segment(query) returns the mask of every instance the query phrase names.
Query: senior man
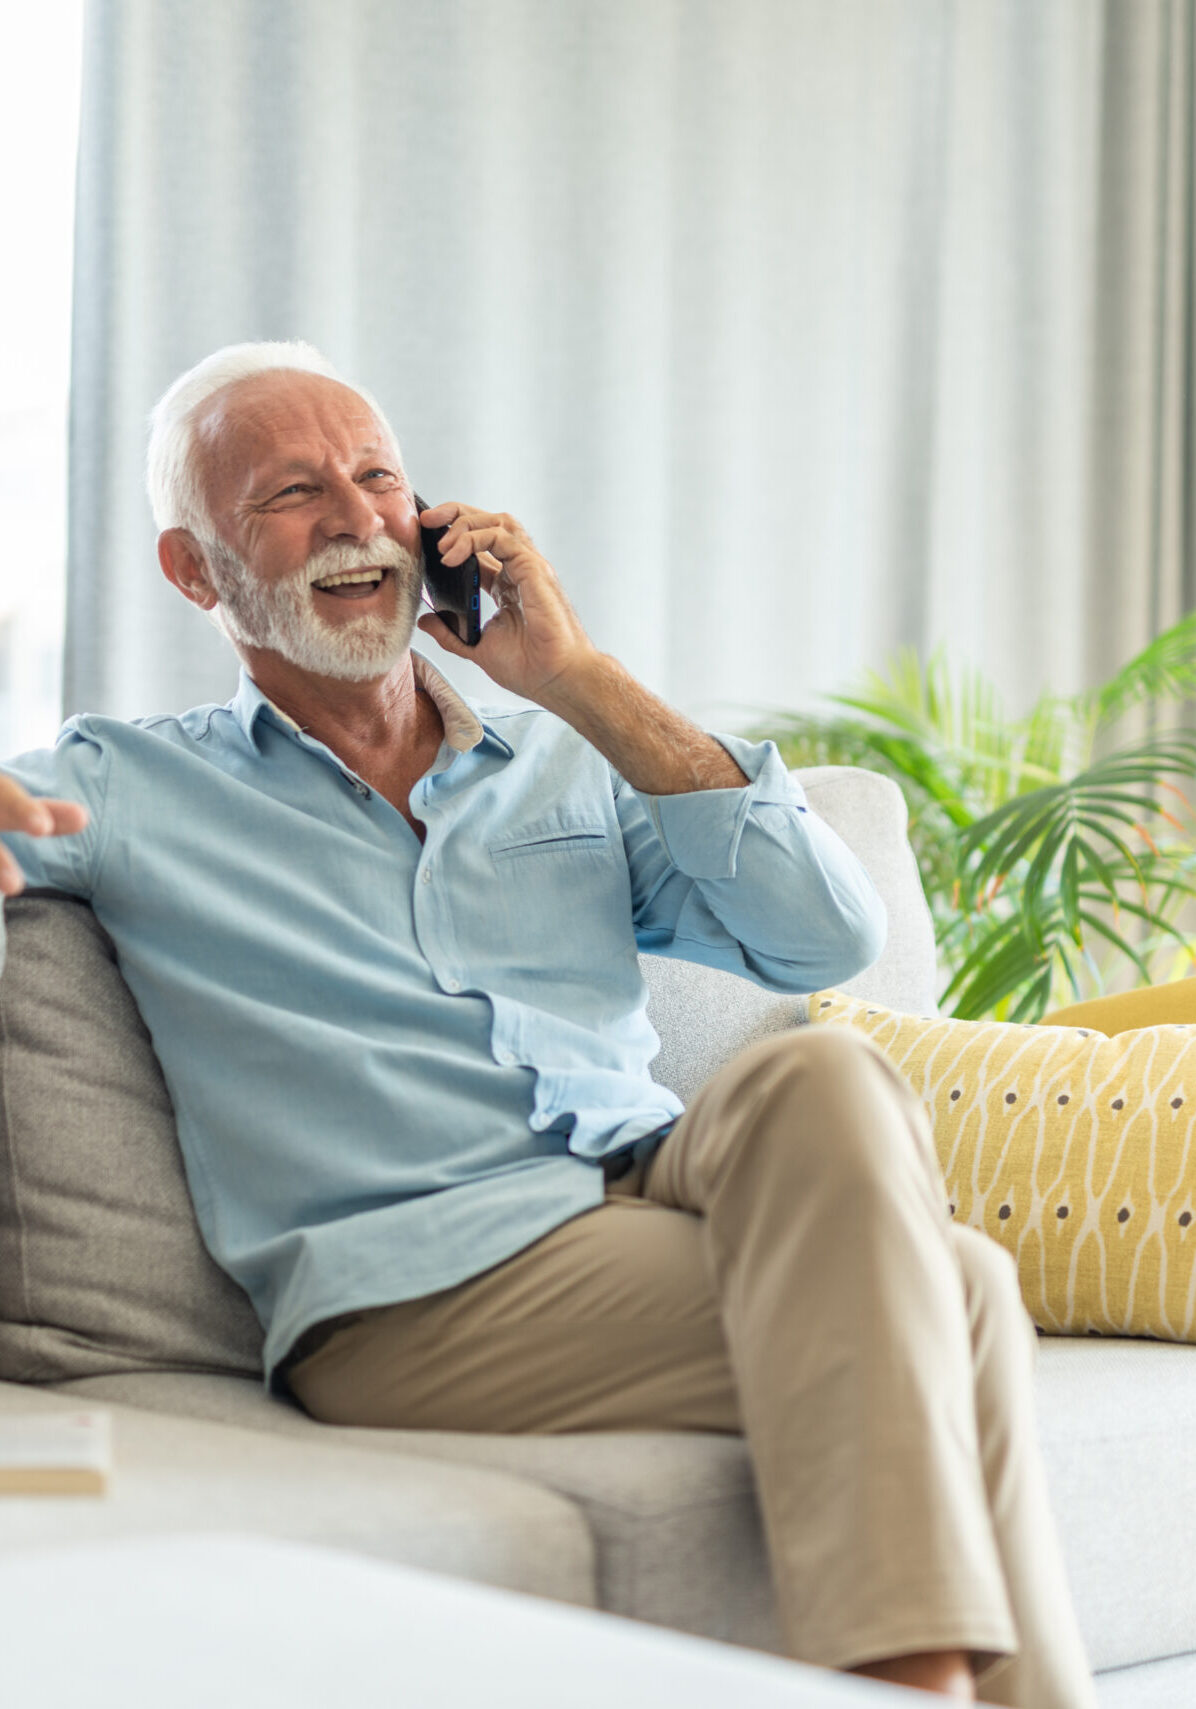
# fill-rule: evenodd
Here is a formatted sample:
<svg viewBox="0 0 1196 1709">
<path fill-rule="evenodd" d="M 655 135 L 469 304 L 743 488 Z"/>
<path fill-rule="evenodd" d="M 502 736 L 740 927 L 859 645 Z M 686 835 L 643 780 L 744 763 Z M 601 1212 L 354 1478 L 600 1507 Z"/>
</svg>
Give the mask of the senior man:
<svg viewBox="0 0 1196 1709">
<path fill-rule="evenodd" d="M 714 1077 L 686 1112 L 647 1072 L 657 1042 L 646 1019 L 636 947 L 728 968 L 774 991 L 804 992 L 848 978 L 879 954 L 884 915 L 863 868 L 806 806 L 772 744 L 704 734 L 649 693 L 587 639 L 550 566 L 515 520 L 454 501 L 427 512 L 448 565 L 476 552 L 497 608 L 470 657 L 535 708 L 487 710 L 462 699 L 410 643 L 421 601 L 420 526 L 394 435 L 377 406 L 307 346 L 262 344 L 221 350 L 176 381 L 154 412 L 148 470 L 164 575 L 229 636 L 244 668 L 230 704 L 146 719 L 72 718 L 54 749 L 12 761 L 0 786 L 0 887 L 14 894 L 23 878 L 87 897 L 112 937 L 167 1076 L 198 1221 L 215 1260 L 246 1289 L 264 1325 L 266 1381 L 287 1386 L 315 1419 L 356 1425 L 524 1432 L 635 1429 L 745 1431 L 753 1459 L 784 1633 L 793 1656 L 973 1701 L 1068 1709 L 1094 1703 L 1050 1516 L 1031 1414 L 1032 1334 L 1008 1256 L 977 1232 L 953 1226 L 919 1104 L 875 1050 L 843 1034 L 801 1029 L 751 1049 Z M 451 655 L 467 651 L 438 617 L 418 622 Z"/>
</svg>

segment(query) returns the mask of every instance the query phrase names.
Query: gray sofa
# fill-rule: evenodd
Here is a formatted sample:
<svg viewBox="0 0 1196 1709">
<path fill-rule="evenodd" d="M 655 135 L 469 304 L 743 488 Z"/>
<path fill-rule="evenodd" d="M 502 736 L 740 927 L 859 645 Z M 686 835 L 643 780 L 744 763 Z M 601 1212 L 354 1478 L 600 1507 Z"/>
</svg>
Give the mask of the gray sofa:
<svg viewBox="0 0 1196 1709">
<path fill-rule="evenodd" d="M 777 1647 L 775 1619 L 749 1460 L 739 1438 L 667 1434 L 512 1437 L 327 1428 L 262 1389 L 259 1326 L 246 1298 L 209 1260 L 191 1214 L 168 1101 L 147 1034 L 91 909 L 67 898 L 32 892 L 6 904 L 7 952 L 0 1001 L 0 1412 L 104 1403 L 114 1414 L 117 1474 L 105 1500 L 18 1499 L 0 1503 L 0 1549 L 32 1548 L 69 1539 L 155 1531 L 233 1529 L 333 1545 L 764 1649 Z M 1102 1706 L 1167 1709 L 1196 1699 L 1196 1349 L 1147 1341 L 1039 1338 L 1038 1403 L 1052 1498 Z M 935 996 L 933 941 L 896 787 L 869 773 L 823 768 L 802 774 L 812 805 L 864 859 L 886 900 L 891 928 L 884 957 L 849 988 L 899 1009 L 929 1011 Z M 653 1071 L 684 1097 L 748 1040 L 806 1019 L 802 1001 L 774 998 L 731 976 L 649 958 L 644 965 L 662 1051 Z"/>
</svg>

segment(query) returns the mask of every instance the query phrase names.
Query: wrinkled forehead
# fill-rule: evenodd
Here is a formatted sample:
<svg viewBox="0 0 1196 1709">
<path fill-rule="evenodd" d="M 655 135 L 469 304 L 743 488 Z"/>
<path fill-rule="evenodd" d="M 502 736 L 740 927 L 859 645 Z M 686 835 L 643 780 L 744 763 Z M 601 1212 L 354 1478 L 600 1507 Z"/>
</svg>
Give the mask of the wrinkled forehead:
<svg viewBox="0 0 1196 1709">
<path fill-rule="evenodd" d="M 278 369 L 236 381 L 213 394 L 198 410 L 193 423 L 200 477 L 214 508 L 265 476 L 273 466 L 308 463 L 317 465 L 329 456 L 349 458 L 373 450 L 398 454 L 393 435 L 366 400 L 349 386 L 321 375 Z"/>
</svg>

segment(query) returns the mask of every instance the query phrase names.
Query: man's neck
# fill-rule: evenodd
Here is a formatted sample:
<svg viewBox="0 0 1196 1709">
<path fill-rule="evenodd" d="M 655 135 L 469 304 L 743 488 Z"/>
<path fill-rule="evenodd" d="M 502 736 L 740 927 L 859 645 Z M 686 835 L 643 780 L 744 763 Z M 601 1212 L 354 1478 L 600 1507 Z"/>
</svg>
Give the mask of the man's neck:
<svg viewBox="0 0 1196 1709">
<path fill-rule="evenodd" d="M 439 712 L 428 695 L 416 687 L 411 652 L 407 651 L 386 676 L 357 682 L 325 677 L 301 670 L 271 651 L 247 648 L 242 656 L 244 666 L 265 697 L 308 734 L 351 763 L 365 754 L 383 757 L 415 754 L 443 732 Z"/>
</svg>

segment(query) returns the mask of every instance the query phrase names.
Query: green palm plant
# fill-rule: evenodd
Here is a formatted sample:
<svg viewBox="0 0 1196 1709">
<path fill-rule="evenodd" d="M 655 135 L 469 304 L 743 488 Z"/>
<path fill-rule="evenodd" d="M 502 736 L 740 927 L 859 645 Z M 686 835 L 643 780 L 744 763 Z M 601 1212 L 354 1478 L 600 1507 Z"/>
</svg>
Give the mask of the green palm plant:
<svg viewBox="0 0 1196 1709">
<path fill-rule="evenodd" d="M 1196 770 L 1196 738 L 1184 728 L 1184 709 L 1196 696 L 1196 612 L 1167 630 L 1098 689 L 1074 697 L 1043 695 L 1024 719 L 1006 717 L 995 688 L 974 670 L 952 673 L 941 650 L 922 662 L 912 650 L 899 652 L 885 673 L 869 673 L 856 693 L 830 697 L 832 713 L 777 714 L 754 734 L 773 736 L 790 765 L 847 764 L 882 771 L 900 784 L 910 811 L 910 835 L 933 916 L 941 964 L 948 974 L 942 1005 L 960 1018 L 1038 1019 L 1051 1006 L 1130 979 L 1137 983 L 1196 967 L 1196 955 L 1183 925 L 1183 910 L 1196 896 L 1196 828 L 1185 789 Z M 1125 740 L 1130 719 L 1140 726 L 1135 740 Z"/>
</svg>

